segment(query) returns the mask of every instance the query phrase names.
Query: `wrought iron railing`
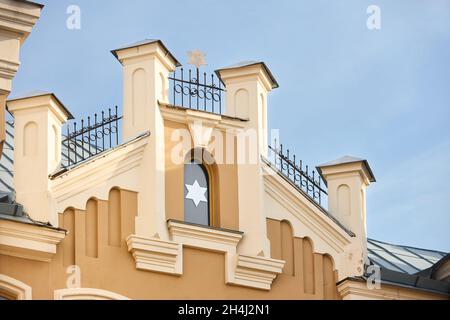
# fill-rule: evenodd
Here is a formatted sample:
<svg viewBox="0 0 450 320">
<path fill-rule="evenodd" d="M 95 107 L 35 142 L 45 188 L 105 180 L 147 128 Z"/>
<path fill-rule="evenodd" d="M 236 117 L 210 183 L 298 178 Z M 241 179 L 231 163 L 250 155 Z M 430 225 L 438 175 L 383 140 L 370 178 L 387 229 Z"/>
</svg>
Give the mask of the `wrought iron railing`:
<svg viewBox="0 0 450 320">
<path fill-rule="evenodd" d="M 113 110 L 110 107 L 107 112 L 103 111 L 99 114 L 95 113 L 94 117 L 88 117 L 86 122 L 83 118 L 78 126 L 76 122 L 67 125 L 66 134 L 63 138 L 62 143 L 62 167 L 66 167 L 74 165 L 86 160 L 102 152 L 112 148 L 119 144 L 119 134 L 120 122 L 122 118 L 118 113 L 117 105 Z"/>
<path fill-rule="evenodd" d="M 199 69 L 194 70 L 189 69 L 186 75 L 184 69 L 180 68 L 179 72 L 175 71 L 171 77 L 169 77 L 172 93 L 172 104 L 175 106 L 204 111 L 218 114 L 222 114 L 223 94 L 225 90 L 222 87 L 220 79 L 219 79 L 212 74 L 209 77 L 206 72 L 200 73 Z"/>
<path fill-rule="evenodd" d="M 282 143 L 278 147 L 275 139 L 275 147 L 269 146 L 269 150 L 272 152 L 271 159 L 278 171 L 294 184 L 298 188 L 304 192 L 307 196 L 321 206 L 326 199 L 327 195 L 327 191 L 325 190 L 325 186 L 320 175 L 314 170 L 310 170 L 308 165 L 304 165 L 302 160 L 297 160 L 295 155 L 291 155 L 289 149 L 285 150 L 284 151 Z"/>
</svg>

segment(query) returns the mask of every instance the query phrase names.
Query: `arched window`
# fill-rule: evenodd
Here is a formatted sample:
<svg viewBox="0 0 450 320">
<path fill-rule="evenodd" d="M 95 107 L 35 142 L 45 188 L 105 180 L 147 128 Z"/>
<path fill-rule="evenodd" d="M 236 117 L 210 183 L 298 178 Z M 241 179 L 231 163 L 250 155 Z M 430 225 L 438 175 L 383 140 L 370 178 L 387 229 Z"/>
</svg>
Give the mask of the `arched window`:
<svg viewBox="0 0 450 320">
<path fill-rule="evenodd" d="M 54 300 L 130 300 L 126 297 L 113 292 L 99 289 L 91 288 L 72 288 L 68 289 L 62 289 L 54 291 Z"/>
<path fill-rule="evenodd" d="M 204 166 L 199 162 L 195 160 L 192 160 L 184 165 L 184 217 L 186 222 L 194 223 L 204 225 L 211 225 L 210 202 L 210 181 L 208 172 Z"/>
<path fill-rule="evenodd" d="M 17 280 L 2 274 L 0 274 L 0 300 L 32 300 L 32 291 L 31 287 Z"/>
</svg>

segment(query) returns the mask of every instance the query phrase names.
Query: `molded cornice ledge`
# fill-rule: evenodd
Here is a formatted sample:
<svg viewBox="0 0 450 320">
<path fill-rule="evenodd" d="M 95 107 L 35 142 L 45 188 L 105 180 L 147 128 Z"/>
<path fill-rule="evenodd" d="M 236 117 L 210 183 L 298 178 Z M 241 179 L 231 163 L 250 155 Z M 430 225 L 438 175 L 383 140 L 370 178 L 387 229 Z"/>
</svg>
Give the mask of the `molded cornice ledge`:
<svg viewBox="0 0 450 320">
<path fill-rule="evenodd" d="M 136 269 L 178 275 L 182 275 L 182 248 L 181 244 L 175 242 L 162 240 L 154 238 L 145 238 L 134 235 L 130 235 L 127 239 L 128 250 L 132 255 L 135 260 L 136 265 Z"/>
<path fill-rule="evenodd" d="M 243 233 L 238 231 L 209 227 L 172 220 L 168 220 L 169 233 L 172 241 L 166 241 L 155 238 L 145 238 L 134 235 L 130 235 L 127 239 L 128 250 L 135 260 L 136 269 L 169 274 L 178 276 L 183 274 L 183 246 L 216 252 L 225 253 L 225 284 L 243 286 L 270 291 L 273 280 L 282 272 L 285 261 L 256 256 L 237 255 L 237 245 L 243 237 Z"/>
<path fill-rule="evenodd" d="M 0 254 L 44 262 L 50 262 L 53 258 L 57 251 L 57 245 L 65 238 L 66 234 L 64 230 L 49 228 L 42 226 L 5 220 L 0 220 Z"/>
<path fill-rule="evenodd" d="M 160 110 L 164 120 L 167 120 L 179 123 L 186 124 L 197 122 L 209 124 L 211 127 L 222 130 L 244 129 L 248 119 L 243 119 L 237 118 L 205 112 L 200 110 L 188 109 L 181 107 L 170 105 L 159 101 Z"/>
<path fill-rule="evenodd" d="M 26 1 L 4 0 L 0 0 L 0 83 L 0 93 L 7 93 L 11 91 L 12 81 L 20 65 L 19 59 L 20 51 L 20 47 L 31 32 L 33 27 L 38 20 L 43 6 L 38 4 Z"/>
<path fill-rule="evenodd" d="M 172 240 L 180 243 L 184 246 L 225 253 L 225 280 L 226 284 L 244 286 L 259 289 L 270 290 L 273 281 L 282 271 L 285 261 L 272 259 L 258 256 L 251 256 L 239 255 L 237 252 L 237 245 L 244 236 L 242 232 L 217 228 L 208 227 L 171 220 L 168 222 L 169 232 Z"/>
<path fill-rule="evenodd" d="M 0 0 L 0 29 L 4 29 L 13 32 L 17 33 L 20 37 L 22 43 L 32 30 L 32 29 L 38 20 L 40 16 L 43 5 L 27 1 Z"/>
<path fill-rule="evenodd" d="M 271 284 L 278 274 L 281 274 L 286 261 L 257 256 L 251 256 L 239 255 L 237 261 L 237 265 L 235 270 L 234 279 L 231 283 L 233 284 L 267 290 L 271 290 Z"/>
<path fill-rule="evenodd" d="M 125 65 L 129 63 L 135 63 L 146 59 L 149 57 L 156 57 L 168 70 L 174 71 L 176 67 L 181 65 L 177 60 L 171 53 L 164 44 L 161 40 L 155 39 L 148 39 L 131 44 L 112 51 L 112 54 L 119 60 L 121 64 Z"/>
<path fill-rule="evenodd" d="M 351 277 L 345 279 L 337 284 L 337 290 L 343 300 L 442 300 L 448 300 L 448 294 L 434 292 L 427 290 L 417 290 L 400 285 L 394 284 L 384 284 L 383 282 L 379 288 L 369 288 L 366 280 L 359 277 Z"/>
<path fill-rule="evenodd" d="M 337 288 L 338 292 L 343 300 L 448 300 L 448 294 L 434 292 L 426 290 L 417 290 L 400 285 L 394 284 L 389 285 L 382 283 L 379 288 L 369 288 L 366 280 L 356 277 L 350 277 L 338 283 Z"/>
<path fill-rule="evenodd" d="M 244 235 L 238 231 L 216 228 L 172 220 L 168 221 L 169 232 L 172 240 L 183 244 L 190 247 L 205 249 L 212 251 L 230 253 L 235 254 L 237 245 Z"/>
</svg>

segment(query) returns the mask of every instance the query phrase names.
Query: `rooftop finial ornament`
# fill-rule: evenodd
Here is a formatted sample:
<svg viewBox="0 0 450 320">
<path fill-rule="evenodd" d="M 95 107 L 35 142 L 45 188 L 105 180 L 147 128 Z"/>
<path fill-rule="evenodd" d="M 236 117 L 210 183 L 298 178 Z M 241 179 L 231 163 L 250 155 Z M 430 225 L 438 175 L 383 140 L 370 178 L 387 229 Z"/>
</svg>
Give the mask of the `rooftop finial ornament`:
<svg viewBox="0 0 450 320">
<path fill-rule="evenodd" d="M 198 49 L 194 49 L 196 50 L 190 51 L 188 53 L 188 64 L 194 65 L 198 70 L 202 65 L 206 65 L 206 61 L 205 60 L 206 54 L 202 52 Z"/>
</svg>

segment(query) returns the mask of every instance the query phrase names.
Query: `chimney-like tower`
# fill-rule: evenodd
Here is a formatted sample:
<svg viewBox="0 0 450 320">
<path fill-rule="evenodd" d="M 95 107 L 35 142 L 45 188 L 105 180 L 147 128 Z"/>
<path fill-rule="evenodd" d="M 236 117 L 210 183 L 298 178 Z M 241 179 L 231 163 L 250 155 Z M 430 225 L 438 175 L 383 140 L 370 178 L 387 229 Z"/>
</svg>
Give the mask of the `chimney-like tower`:
<svg viewBox="0 0 450 320">
<path fill-rule="evenodd" d="M 73 119 L 71 114 L 54 94 L 45 92 L 35 92 L 7 101 L 8 110 L 14 115 L 14 183 L 17 202 L 23 205 L 26 213 L 34 220 L 45 223 L 49 222 L 54 226 L 58 226 L 58 220 L 57 213 L 54 207 L 54 200 L 51 196 L 49 175 L 53 173 L 58 169 L 61 162 L 61 126 L 69 119 Z"/>
<path fill-rule="evenodd" d="M 20 65 L 20 49 L 25 40 L 31 32 L 33 27 L 39 19 L 43 5 L 27 1 L 0 0 L 0 60 L 1 64 L 0 69 L 0 158 L 2 154 L 5 137 L 5 104 L 8 96 L 12 89 L 12 81 Z"/>
<path fill-rule="evenodd" d="M 141 168 L 141 191 L 138 196 L 138 215 L 136 219 L 136 232 L 137 236 L 168 238 L 165 216 L 165 167 L 164 122 L 160 110 L 158 101 L 168 103 L 169 73 L 175 70 L 179 63 L 160 40 L 145 40 L 112 51 L 113 55 L 119 60 L 123 67 L 123 140 L 126 141 L 146 132 L 151 132 L 150 140 L 144 152 L 143 164 Z"/>
<path fill-rule="evenodd" d="M 367 260 L 367 240 L 366 217 L 366 189 L 370 184 L 376 180 L 367 160 L 349 156 L 347 156 L 321 165 L 317 167 L 318 171 L 326 182 L 328 189 L 328 202 L 329 212 L 348 229 L 355 234 L 354 242 L 351 255 L 354 262 L 353 267 L 353 275 L 361 275 L 364 269 L 364 264 Z"/>
<path fill-rule="evenodd" d="M 270 247 L 266 230 L 266 218 L 263 213 L 263 178 L 261 172 L 261 155 L 267 156 L 267 95 L 273 89 L 279 87 L 277 82 L 264 62 L 245 62 L 215 71 L 226 86 L 226 96 L 227 100 L 226 113 L 229 116 L 248 120 L 243 131 L 237 135 L 236 155 L 238 163 L 238 187 L 239 223 L 239 230 L 244 232 L 245 236 L 240 245 L 240 252 L 251 255 L 262 255 L 266 257 L 270 257 Z"/>
</svg>

